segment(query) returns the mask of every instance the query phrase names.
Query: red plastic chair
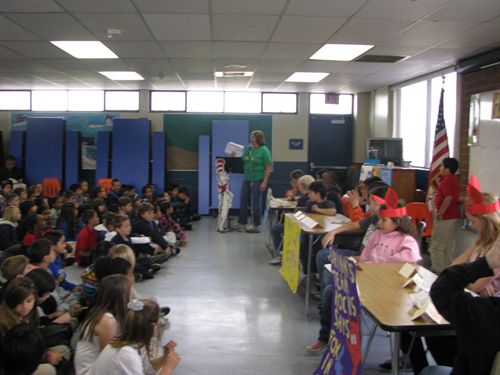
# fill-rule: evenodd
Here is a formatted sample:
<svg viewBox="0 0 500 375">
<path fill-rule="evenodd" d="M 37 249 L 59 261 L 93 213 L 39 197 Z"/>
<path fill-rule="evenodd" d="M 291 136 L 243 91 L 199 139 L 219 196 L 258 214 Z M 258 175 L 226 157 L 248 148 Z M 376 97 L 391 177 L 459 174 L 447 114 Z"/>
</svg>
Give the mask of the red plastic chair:
<svg viewBox="0 0 500 375">
<path fill-rule="evenodd" d="M 106 179 L 101 179 L 98 181 L 98 185 L 104 189 L 107 194 L 108 194 L 112 187 L 112 179 L 110 178 L 104 178 Z"/>
<path fill-rule="evenodd" d="M 43 195 L 47 198 L 57 198 L 59 195 L 60 190 L 61 192 L 61 186 L 59 180 L 56 178 L 45 178 L 42 183 L 43 191 Z"/>
<path fill-rule="evenodd" d="M 412 221 L 418 229 L 420 222 L 424 221 L 426 225 L 425 230 L 421 233 L 422 237 L 430 237 L 432 233 L 432 215 L 428 208 L 426 204 L 421 202 L 411 202 L 406 205 L 407 213 L 411 218 Z"/>
</svg>

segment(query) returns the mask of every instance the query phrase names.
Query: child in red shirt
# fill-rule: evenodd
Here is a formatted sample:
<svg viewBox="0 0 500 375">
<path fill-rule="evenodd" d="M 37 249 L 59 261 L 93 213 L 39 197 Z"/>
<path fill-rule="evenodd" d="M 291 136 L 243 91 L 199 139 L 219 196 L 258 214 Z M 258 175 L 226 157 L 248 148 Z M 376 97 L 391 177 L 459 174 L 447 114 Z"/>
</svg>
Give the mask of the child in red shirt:
<svg viewBox="0 0 500 375">
<path fill-rule="evenodd" d="M 457 159 L 453 158 L 445 158 L 440 167 L 441 180 L 438 186 L 437 192 L 434 199 L 435 205 L 433 228 L 429 250 L 431 257 L 431 269 L 435 272 L 440 272 L 446 268 L 451 264 L 454 247 L 455 232 L 459 222 L 460 214 L 459 206 L 460 186 L 459 180 L 456 174 L 459 165 Z"/>
<path fill-rule="evenodd" d="M 91 263 L 91 255 L 92 251 L 96 248 L 97 242 L 97 233 L 94 228 L 96 226 L 99 224 L 99 218 L 97 214 L 94 210 L 85 210 L 82 215 L 82 220 L 85 225 L 78 235 L 77 239 L 75 255 L 76 260 L 79 266 L 84 267 L 88 267 Z"/>
</svg>

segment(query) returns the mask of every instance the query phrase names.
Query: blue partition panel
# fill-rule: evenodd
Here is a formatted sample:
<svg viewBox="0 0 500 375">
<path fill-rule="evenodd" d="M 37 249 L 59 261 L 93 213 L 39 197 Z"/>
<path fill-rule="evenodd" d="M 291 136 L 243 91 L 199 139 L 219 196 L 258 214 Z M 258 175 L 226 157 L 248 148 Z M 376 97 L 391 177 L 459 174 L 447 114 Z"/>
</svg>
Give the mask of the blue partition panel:
<svg viewBox="0 0 500 375">
<path fill-rule="evenodd" d="M 152 135 L 152 176 L 151 181 L 156 187 L 157 192 L 163 192 L 165 189 L 166 160 L 166 136 L 164 132 L 153 132 Z"/>
<path fill-rule="evenodd" d="M 230 141 L 243 145 L 248 145 L 249 141 L 249 121 L 225 120 L 214 120 L 212 123 L 212 154 L 211 159 L 212 181 L 211 186 L 212 190 L 211 197 L 211 208 L 218 208 L 217 185 L 217 180 L 215 162 L 217 156 L 230 156 L 225 154 L 225 150 L 226 144 Z M 230 178 L 230 189 L 234 195 L 232 208 L 239 208 L 240 193 L 243 180 L 243 174 L 232 173 Z"/>
<path fill-rule="evenodd" d="M 79 182 L 79 178 L 78 171 L 79 173 L 80 147 L 80 133 L 76 131 L 67 131 L 66 134 L 65 162 L 65 173 L 64 184 L 67 189 L 71 184 L 75 184 Z"/>
<path fill-rule="evenodd" d="M 115 119 L 113 123 L 112 140 L 112 177 L 120 179 L 122 183 L 134 185 L 138 191 L 149 182 L 150 141 L 150 120 L 144 119 Z"/>
<path fill-rule="evenodd" d="M 63 177 L 64 140 L 65 120 L 62 118 L 28 118 L 27 123 L 26 146 L 26 177 L 29 184 L 40 182 L 45 178 L 58 178 L 61 182 Z"/>
<path fill-rule="evenodd" d="M 96 185 L 100 179 L 109 178 L 110 176 L 109 166 L 110 152 L 110 148 L 111 132 L 98 132 L 97 135 L 96 165 Z"/>
<path fill-rule="evenodd" d="M 24 158 L 25 156 L 24 153 L 26 131 L 12 131 L 10 135 L 10 147 L 9 154 L 16 158 L 16 166 L 20 168 L 24 169 Z"/>
<path fill-rule="evenodd" d="M 199 136 L 198 155 L 198 214 L 205 215 L 209 214 L 210 192 L 210 136 Z"/>
</svg>

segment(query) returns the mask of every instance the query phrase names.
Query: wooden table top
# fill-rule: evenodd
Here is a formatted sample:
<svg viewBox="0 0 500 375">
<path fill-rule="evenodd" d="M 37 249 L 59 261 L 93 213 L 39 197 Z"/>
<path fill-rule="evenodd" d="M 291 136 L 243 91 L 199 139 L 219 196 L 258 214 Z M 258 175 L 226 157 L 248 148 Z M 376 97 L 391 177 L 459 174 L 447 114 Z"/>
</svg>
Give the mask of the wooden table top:
<svg viewBox="0 0 500 375">
<path fill-rule="evenodd" d="M 357 272 L 357 278 L 358 292 L 360 297 L 361 303 L 365 309 L 380 325 L 384 330 L 397 332 L 398 331 L 421 331 L 448 330 L 452 327 L 448 324 L 437 324 L 429 320 L 428 321 L 420 319 L 412 321 L 411 317 L 416 310 L 412 305 L 409 294 L 414 293 L 413 288 L 401 288 L 406 280 L 398 272 L 404 264 L 383 264 L 361 263 Z M 426 288 L 430 288 L 437 276 L 423 267 L 418 266 L 420 275 L 423 276 Z"/>
<path fill-rule="evenodd" d="M 271 198 L 269 202 L 269 208 L 272 209 L 293 209 L 297 208 L 297 201 L 292 201 L 288 200 L 285 198 Z"/>
<path fill-rule="evenodd" d="M 324 234 L 337 227 L 350 222 L 348 218 L 341 214 L 338 214 L 334 216 L 330 216 L 319 214 L 305 214 L 319 223 L 319 226 L 312 229 L 309 228 L 295 218 L 291 212 L 284 214 L 297 224 L 301 229 L 303 231 L 310 234 Z"/>
</svg>

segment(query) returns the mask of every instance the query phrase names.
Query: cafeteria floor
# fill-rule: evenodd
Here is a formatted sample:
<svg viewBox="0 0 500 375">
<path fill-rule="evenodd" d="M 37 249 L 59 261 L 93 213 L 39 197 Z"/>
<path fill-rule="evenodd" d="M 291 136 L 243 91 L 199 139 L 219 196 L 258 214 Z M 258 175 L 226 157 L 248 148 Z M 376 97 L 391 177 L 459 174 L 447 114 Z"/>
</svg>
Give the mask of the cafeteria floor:
<svg viewBox="0 0 500 375">
<path fill-rule="evenodd" d="M 220 233 L 215 231 L 216 220 L 205 216 L 200 222 L 195 223 L 194 230 L 188 233 L 189 243 L 178 256 L 169 260 L 153 279 L 137 283 L 135 288 L 142 297 L 155 296 L 162 305 L 169 305 L 173 309 L 169 315 L 164 340 L 173 339 L 178 343 L 177 349 L 182 359 L 175 375 L 222 375 L 226 374 L 247 375 L 307 375 L 313 373 L 321 358 L 320 353 L 307 353 L 304 348 L 316 340 L 319 327 L 319 318 L 316 307 L 319 301 L 312 299 L 309 316 L 304 315 L 303 290 L 294 296 L 278 272 L 279 267 L 269 265 L 270 255 L 265 246 L 267 225 L 262 225 L 263 233 L 253 234 L 236 232 Z M 378 331 L 372 345 L 363 374 L 379 374 L 378 364 L 390 358 L 390 342 L 384 332 Z M 74 266 L 68 268 L 69 278 L 76 281 L 81 270 Z M 363 347 L 367 338 L 363 337 Z"/>
</svg>

